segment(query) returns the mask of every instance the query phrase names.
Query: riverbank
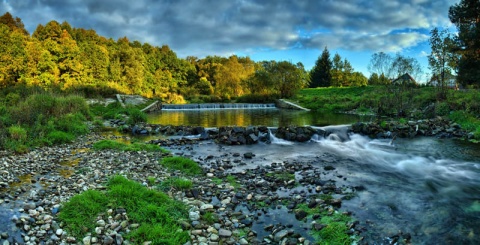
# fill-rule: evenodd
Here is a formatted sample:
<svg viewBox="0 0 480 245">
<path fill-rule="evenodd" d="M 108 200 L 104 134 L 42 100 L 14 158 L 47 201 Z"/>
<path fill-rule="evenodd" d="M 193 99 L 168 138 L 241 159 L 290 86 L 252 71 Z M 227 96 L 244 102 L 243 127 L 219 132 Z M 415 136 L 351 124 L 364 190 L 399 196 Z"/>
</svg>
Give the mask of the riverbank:
<svg viewBox="0 0 480 245">
<path fill-rule="evenodd" d="M 344 238 L 353 235 L 361 237 L 362 227 L 359 222 L 349 221 L 348 214 L 336 211 L 341 205 L 343 198 L 349 198 L 356 192 L 353 187 L 337 187 L 334 180 L 324 179 L 320 181 L 318 177 L 321 173 L 333 171 L 333 167 L 315 167 L 309 164 L 294 162 L 272 163 L 252 169 L 238 172 L 229 172 L 235 166 L 241 166 L 246 159 L 256 158 L 247 152 L 225 152 L 220 156 L 207 155 L 198 161 L 204 172 L 201 176 L 189 178 L 193 183 L 193 187 L 187 190 L 169 189 L 166 193 L 172 198 L 183 202 L 189 206 L 189 219 L 182 222 L 182 228 L 190 234 L 191 244 L 268 244 L 272 243 L 295 244 L 311 244 L 320 238 L 313 238 L 315 233 L 328 232 L 329 225 L 341 226 L 347 232 Z M 95 231 L 102 231 L 75 238 L 69 231 L 68 224 L 58 221 L 58 214 L 62 212 L 62 205 L 72 197 L 88 190 L 105 190 L 105 182 L 114 175 L 121 175 L 142 184 L 147 188 L 156 190 L 166 180 L 173 177 L 183 177 L 180 172 L 168 170 L 157 162 L 169 154 L 158 152 L 126 152 L 110 150 L 95 151 L 91 149 L 93 143 L 106 138 L 123 141 L 130 141 L 127 137 L 101 135 L 94 133 L 82 136 L 72 144 L 38 148 L 21 155 L 12 155 L 5 150 L 0 153 L 2 189 L 0 203 L 2 224 L 8 224 L 2 228 L 1 241 L 5 244 L 39 244 L 75 243 L 92 244 L 99 243 L 128 244 L 127 234 L 139 226 L 128 218 L 128 210 L 119 213 L 114 209 L 106 207 L 103 214 L 98 214 Z M 185 155 L 184 150 L 192 147 L 200 142 L 190 139 L 169 140 L 168 148 L 176 151 L 177 155 Z M 290 219 L 278 221 L 267 218 L 278 213 L 289 214 Z M 260 227 L 251 227 L 254 222 L 262 219 L 270 220 Z M 202 142 L 216 147 L 214 143 Z M 287 195 L 279 195 L 280 190 Z M 325 217 L 333 217 L 327 221 Z"/>
</svg>

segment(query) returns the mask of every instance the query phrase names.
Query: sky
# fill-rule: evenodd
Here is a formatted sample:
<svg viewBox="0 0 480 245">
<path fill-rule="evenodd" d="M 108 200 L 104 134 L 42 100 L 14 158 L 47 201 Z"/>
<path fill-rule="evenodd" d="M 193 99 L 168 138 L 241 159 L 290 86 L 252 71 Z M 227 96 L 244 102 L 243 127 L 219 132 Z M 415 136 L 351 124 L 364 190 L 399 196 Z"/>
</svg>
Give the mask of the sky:
<svg viewBox="0 0 480 245">
<path fill-rule="evenodd" d="M 355 70 L 370 76 L 367 67 L 373 53 L 384 52 L 393 55 L 397 53 L 417 59 L 423 67 L 424 71 L 428 73 L 427 55 L 431 52 L 428 41 L 430 31 L 434 28 L 453 28 L 448 17 L 448 8 L 459 0 L 0 0 L 0 15 L 8 11 L 15 17 L 20 17 L 31 34 L 39 24 L 44 25 L 53 19 L 59 22 L 67 21 L 72 27 L 88 29 L 93 29 L 100 35 L 117 40 L 125 36 L 131 41 L 147 42 L 156 46 L 167 45 L 181 57 L 194 56 L 202 58 L 208 55 L 231 56 L 229 55 L 248 56 L 256 61 L 267 60 L 302 62 L 306 69 L 311 69 L 326 46 L 332 57 L 336 53 L 350 62 Z"/>
</svg>

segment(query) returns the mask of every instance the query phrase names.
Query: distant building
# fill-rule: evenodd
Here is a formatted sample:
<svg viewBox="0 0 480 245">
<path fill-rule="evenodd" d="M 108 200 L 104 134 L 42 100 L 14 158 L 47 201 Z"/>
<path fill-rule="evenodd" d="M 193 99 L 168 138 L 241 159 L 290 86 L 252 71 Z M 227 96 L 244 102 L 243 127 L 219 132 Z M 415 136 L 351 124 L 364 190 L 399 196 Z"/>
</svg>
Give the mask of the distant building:
<svg viewBox="0 0 480 245">
<path fill-rule="evenodd" d="M 417 85 L 417 83 L 413 77 L 410 74 L 406 73 L 405 74 L 401 76 L 396 79 L 395 78 L 392 82 L 393 85 Z"/>
<path fill-rule="evenodd" d="M 457 81 L 456 76 L 453 75 L 448 73 L 445 73 L 445 78 L 444 76 L 445 82 L 445 86 L 448 88 L 458 90 L 459 88 Z M 429 85 L 436 87 L 442 86 L 441 85 L 441 77 L 442 76 L 438 75 L 433 77 L 432 78 L 428 84 Z"/>
</svg>

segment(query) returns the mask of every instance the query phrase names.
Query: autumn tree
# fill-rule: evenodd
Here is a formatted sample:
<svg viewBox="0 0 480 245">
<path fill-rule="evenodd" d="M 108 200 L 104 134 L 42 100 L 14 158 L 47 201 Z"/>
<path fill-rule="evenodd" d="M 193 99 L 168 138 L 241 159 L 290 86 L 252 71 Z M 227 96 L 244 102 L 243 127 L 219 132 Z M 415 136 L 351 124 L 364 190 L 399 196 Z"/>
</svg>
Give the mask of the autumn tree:
<svg viewBox="0 0 480 245">
<path fill-rule="evenodd" d="M 0 87 L 16 84 L 19 80 L 23 74 L 26 64 L 26 55 L 25 46 L 27 38 L 22 31 L 14 29 L 13 31 L 7 26 L 4 24 L 0 24 Z"/>
<path fill-rule="evenodd" d="M 458 31 L 457 46 L 457 51 L 461 56 L 458 65 L 458 80 L 464 85 L 473 85 L 480 86 L 480 6 L 480 1 L 476 0 L 462 0 L 449 8 L 449 17 L 452 23 L 456 25 Z"/>
<path fill-rule="evenodd" d="M 15 18 L 8 12 L 7 11 L 4 15 L 0 16 L 0 24 L 3 24 L 7 26 L 12 32 L 14 31 L 18 31 L 23 34 L 25 35 L 29 35 L 28 31 L 25 28 L 23 23 L 19 17 L 15 17 Z"/>
<path fill-rule="evenodd" d="M 325 46 L 324 50 L 321 55 L 316 61 L 315 65 L 314 66 L 310 72 L 310 82 L 309 86 L 312 88 L 321 87 L 327 87 L 331 86 L 332 80 L 331 70 L 333 65 L 331 60 L 330 58 L 330 54 L 327 48 Z"/>
</svg>

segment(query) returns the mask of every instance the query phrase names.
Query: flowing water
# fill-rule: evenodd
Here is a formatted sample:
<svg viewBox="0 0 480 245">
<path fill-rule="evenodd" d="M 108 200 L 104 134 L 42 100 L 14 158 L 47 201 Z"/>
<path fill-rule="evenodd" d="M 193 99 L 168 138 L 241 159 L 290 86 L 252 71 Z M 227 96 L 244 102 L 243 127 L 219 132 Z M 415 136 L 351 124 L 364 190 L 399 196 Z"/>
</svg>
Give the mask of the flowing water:
<svg viewBox="0 0 480 245">
<path fill-rule="evenodd" d="M 326 138 L 317 137 L 306 143 L 294 143 L 272 138 L 272 144 L 263 144 L 244 146 L 216 146 L 216 151 L 211 144 L 201 144 L 193 151 L 193 155 L 216 154 L 220 155 L 225 152 L 251 152 L 256 155 L 254 159 L 248 160 L 242 168 L 253 168 L 257 165 L 286 161 L 307 162 L 320 167 L 326 164 L 336 167 L 334 175 L 343 176 L 336 179 L 338 187 L 344 185 L 359 187 L 355 197 L 342 203 L 342 209 L 352 212 L 354 218 L 362 222 L 369 230 L 362 235 L 371 244 L 389 244 L 391 236 L 401 233 L 411 235 L 413 244 L 480 244 L 480 145 L 466 143 L 450 139 L 438 139 L 431 137 L 410 139 L 384 140 L 371 139 L 357 134 L 349 135 L 347 140 L 339 140 L 346 137 L 340 133 Z"/>
</svg>

